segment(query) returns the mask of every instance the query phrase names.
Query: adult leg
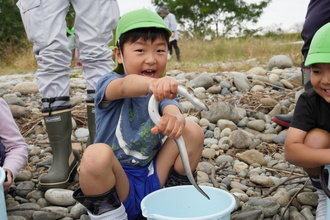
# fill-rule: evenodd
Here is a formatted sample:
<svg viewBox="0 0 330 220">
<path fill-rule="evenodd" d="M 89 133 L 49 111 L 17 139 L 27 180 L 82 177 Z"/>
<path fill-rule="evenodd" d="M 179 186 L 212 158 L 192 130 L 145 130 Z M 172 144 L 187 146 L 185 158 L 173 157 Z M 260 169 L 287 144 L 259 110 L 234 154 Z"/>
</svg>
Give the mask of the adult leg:
<svg viewBox="0 0 330 220">
<path fill-rule="evenodd" d="M 108 47 L 113 38 L 112 30 L 115 28 L 119 19 L 119 8 L 116 0 L 86 0 L 82 2 L 81 0 L 73 0 L 71 1 L 76 13 L 75 24 L 75 32 L 77 36 L 77 44 L 80 54 L 79 58 L 82 64 L 84 78 L 86 79 L 87 89 L 87 110 L 88 128 L 90 134 L 88 144 L 92 144 L 94 142 L 95 130 L 94 98 L 96 85 L 101 76 L 113 70 L 114 64 L 112 57 L 112 52 Z"/>
<path fill-rule="evenodd" d="M 172 57 L 173 50 L 173 47 L 172 42 L 174 41 L 170 41 L 169 44 L 169 48 L 168 46 L 169 52 L 169 53 Z"/>
<path fill-rule="evenodd" d="M 72 152 L 71 139 L 72 128 L 71 109 L 65 109 L 65 110 L 46 113 L 43 114 L 47 132 L 49 140 L 52 150 L 53 158 L 52 165 L 50 169 L 47 174 L 41 176 L 39 180 L 38 188 L 45 191 L 51 188 L 64 188 L 66 187 L 78 164 Z"/>
<path fill-rule="evenodd" d="M 107 217 L 111 217 L 111 219 L 126 219 L 126 213 L 122 203 L 128 197 L 129 191 L 129 182 L 124 170 L 115 156 L 110 146 L 103 144 L 93 144 L 88 147 L 84 153 L 80 165 L 79 180 L 81 188 L 75 191 L 74 196 L 75 199 L 86 207 L 92 219 L 107 219 Z"/>
<path fill-rule="evenodd" d="M 181 62 L 179 61 L 181 61 L 180 54 L 180 50 L 178 46 L 177 40 L 174 40 L 171 42 L 175 50 L 176 55 L 177 59 L 177 61 Z"/>
<path fill-rule="evenodd" d="M 80 59 L 79 56 L 80 58 L 80 53 L 78 48 L 76 46 L 75 51 L 75 68 L 81 68 L 82 66 L 81 61 L 80 63 Z"/>
<path fill-rule="evenodd" d="M 76 167 L 77 163 L 72 154 L 71 137 L 72 128 L 71 127 L 71 105 L 69 95 L 69 73 L 72 54 L 68 47 L 68 39 L 66 35 L 66 24 L 65 19 L 69 4 L 67 0 L 50 1 L 46 0 L 39 1 L 20 1 L 16 4 L 19 7 L 23 22 L 28 38 L 33 44 L 33 51 L 36 56 L 38 66 L 37 75 L 39 90 L 42 96 L 42 110 L 50 143 L 53 153 L 53 162 L 50 171 L 39 179 L 39 188 L 45 190 L 52 188 L 62 188 L 66 186 L 70 175 Z"/>
<path fill-rule="evenodd" d="M 179 154 L 178 148 L 174 140 L 168 138 L 164 144 L 161 150 L 158 155 L 157 160 L 157 171 L 159 178 L 161 186 L 163 186 L 167 180 L 171 170 L 173 169 L 176 173 L 183 175 L 185 179 L 187 179 L 180 155 Z M 194 172 L 200 160 L 203 148 L 204 136 L 203 132 L 199 125 L 191 121 L 187 121 L 182 136 L 183 136 L 186 146 L 190 164 L 191 170 Z"/>
</svg>

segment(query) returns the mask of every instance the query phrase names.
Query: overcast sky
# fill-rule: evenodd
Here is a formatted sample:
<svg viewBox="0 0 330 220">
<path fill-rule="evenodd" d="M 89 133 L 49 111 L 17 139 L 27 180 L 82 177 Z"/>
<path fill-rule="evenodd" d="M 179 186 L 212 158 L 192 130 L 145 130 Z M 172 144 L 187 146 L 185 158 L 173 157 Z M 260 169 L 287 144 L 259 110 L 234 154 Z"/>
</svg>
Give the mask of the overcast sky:
<svg viewBox="0 0 330 220">
<path fill-rule="evenodd" d="M 264 13 L 259 20 L 258 27 L 280 27 L 285 30 L 292 28 L 297 24 L 301 25 L 304 21 L 305 16 L 309 0 L 273 0 L 264 11 Z M 151 0 L 117 0 L 120 8 L 120 13 L 123 14 L 129 11 L 142 8 L 146 8 L 155 11 L 155 7 L 151 4 Z M 260 2 L 260 0 L 245 0 L 246 2 L 251 3 L 256 2 Z"/>
</svg>

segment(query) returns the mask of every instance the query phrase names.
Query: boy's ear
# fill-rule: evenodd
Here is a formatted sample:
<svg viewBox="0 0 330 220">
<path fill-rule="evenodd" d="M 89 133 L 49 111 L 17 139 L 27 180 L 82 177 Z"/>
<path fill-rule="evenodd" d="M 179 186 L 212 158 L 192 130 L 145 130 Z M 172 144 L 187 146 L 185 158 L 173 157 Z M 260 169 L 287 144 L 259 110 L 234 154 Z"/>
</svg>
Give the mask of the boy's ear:
<svg viewBox="0 0 330 220">
<path fill-rule="evenodd" d="M 116 46 L 115 45 L 113 52 L 116 60 L 118 64 L 122 64 L 122 57 L 121 57 L 119 48 Z"/>
</svg>

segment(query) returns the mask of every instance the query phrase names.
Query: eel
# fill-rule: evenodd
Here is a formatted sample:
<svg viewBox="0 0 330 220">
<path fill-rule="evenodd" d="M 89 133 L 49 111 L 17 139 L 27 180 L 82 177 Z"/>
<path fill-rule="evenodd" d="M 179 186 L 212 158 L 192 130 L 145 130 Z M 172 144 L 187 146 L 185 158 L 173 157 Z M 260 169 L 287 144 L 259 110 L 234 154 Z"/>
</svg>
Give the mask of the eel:
<svg viewBox="0 0 330 220">
<path fill-rule="evenodd" d="M 179 150 L 180 156 L 187 176 L 191 184 L 204 196 L 208 199 L 210 199 L 208 195 L 198 186 L 195 180 L 191 171 L 189 160 L 184 140 L 182 136 L 178 138 L 174 139 L 176 143 Z M 208 107 L 192 94 L 192 89 L 188 90 L 184 87 L 180 85 L 178 87 L 178 94 L 186 98 L 197 108 L 201 110 L 208 110 Z M 151 119 L 155 125 L 159 125 L 158 124 L 160 120 L 160 115 L 158 110 L 159 106 L 159 102 L 155 99 L 154 95 L 152 95 L 149 101 L 148 106 L 148 112 L 150 116 Z"/>
</svg>

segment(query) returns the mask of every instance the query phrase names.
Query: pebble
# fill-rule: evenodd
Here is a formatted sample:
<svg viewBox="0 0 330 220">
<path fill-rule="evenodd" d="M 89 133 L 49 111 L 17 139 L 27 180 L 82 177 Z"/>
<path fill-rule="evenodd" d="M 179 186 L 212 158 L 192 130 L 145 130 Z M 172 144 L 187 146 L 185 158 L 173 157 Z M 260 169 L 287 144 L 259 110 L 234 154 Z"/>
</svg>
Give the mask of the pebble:
<svg viewBox="0 0 330 220">
<path fill-rule="evenodd" d="M 174 77 L 182 84 L 191 87 L 199 98 L 208 105 L 209 111 L 197 111 L 190 103 L 183 99 L 181 101 L 183 113 L 187 116 L 188 120 L 196 121 L 204 130 L 205 135 L 204 148 L 201 160 L 197 168 L 197 176 L 198 184 L 218 187 L 231 193 L 236 198 L 237 207 L 231 214 L 231 219 L 239 220 L 252 219 L 279 219 L 283 214 L 283 219 L 314 219 L 316 210 L 318 196 L 315 188 L 309 182 L 304 186 L 305 182 L 309 180 L 303 170 L 285 161 L 283 145 L 286 134 L 286 129 L 271 121 L 271 117 L 277 114 L 285 114 L 293 110 L 299 94 L 302 92 L 300 67 L 294 67 L 289 57 L 282 55 L 276 55 L 269 60 L 265 68 L 254 59 L 245 61 L 256 65 L 247 71 L 204 73 L 191 72 L 187 73 L 177 70 L 168 70 L 167 75 Z M 85 208 L 72 198 L 72 193 L 79 185 L 77 175 L 66 189 L 51 189 L 43 193 L 37 189 L 37 181 L 40 175 L 47 170 L 51 163 L 52 157 L 47 135 L 40 116 L 40 122 L 24 137 L 29 146 L 29 157 L 27 165 L 20 172 L 6 195 L 6 206 L 9 220 L 55 219 L 70 220 L 76 219 L 85 220 L 89 219 Z M 5 75 L 0 76 L 0 96 L 7 101 L 18 124 L 23 124 L 34 116 L 40 115 L 41 98 L 36 81 L 35 74 Z M 85 117 L 86 84 L 80 70 L 74 69 L 71 75 L 71 96 L 74 112 L 80 112 Z M 89 135 L 87 126 L 81 121 L 83 117 L 75 115 L 73 119 L 74 126 L 72 136 L 73 148 L 82 153 Z M 218 64 L 224 66 L 244 66 L 244 63 Z M 300 177 L 291 181 L 283 182 L 293 176 Z"/>
</svg>

